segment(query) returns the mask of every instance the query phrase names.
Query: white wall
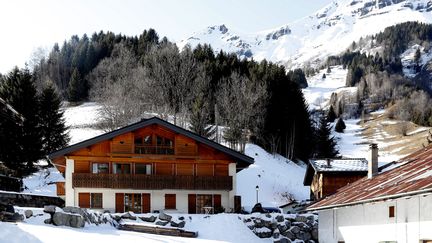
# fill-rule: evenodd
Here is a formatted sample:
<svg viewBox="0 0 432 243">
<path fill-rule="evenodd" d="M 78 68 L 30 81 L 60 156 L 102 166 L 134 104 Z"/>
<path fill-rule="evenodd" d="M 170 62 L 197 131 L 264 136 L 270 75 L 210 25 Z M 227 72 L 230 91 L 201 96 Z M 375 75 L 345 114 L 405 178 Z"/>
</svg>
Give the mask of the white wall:
<svg viewBox="0 0 432 243">
<path fill-rule="evenodd" d="M 432 194 L 427 195 L 421 195 L 358 205 L 322 211 L 319 212 L 319 241 L 325 243 L 331 243 L 341 241 L 348 243 L 378 242 L 383 241 L 412 242 L 417 243 L 421 240 L 432 240 Z M 395 218 L 389 218 L 389 206 L 395 206 Z"/>
<path fill-rule="evenodd" d="M 165 194 L 176 194 L 176 212 L 183 213 L 188 213 L 188 194 L 205 194 L 209 195 L 214 194 L 221 194 L 221 204 L 226 210 L 230 210 L 229 195 L 229 191 L 213 191 L 205 190 L 207 191 L 189 190 L 138 190 L 124 189 L 112 190 L 108 189 L 86 188 L 75 188 L 75 195 L 74 206 L 78 206 L 78 193 L 102 193 L 103 207 L 104 210 L 108 210 L 115 213 L 115 193 L 150 193 L 151 203 L 151 211 L 158 210 L 163 210 L 165 205 Z"/>
<path fill-rule="evenodd" d="M 74 171 L 74 160 L 66 158 L 65 178 L 65 206 L 74 206 L 74 200 L 75 202 L 74 195 L 74 190 L 72 186 L 72 175 Z"/>
</svg>

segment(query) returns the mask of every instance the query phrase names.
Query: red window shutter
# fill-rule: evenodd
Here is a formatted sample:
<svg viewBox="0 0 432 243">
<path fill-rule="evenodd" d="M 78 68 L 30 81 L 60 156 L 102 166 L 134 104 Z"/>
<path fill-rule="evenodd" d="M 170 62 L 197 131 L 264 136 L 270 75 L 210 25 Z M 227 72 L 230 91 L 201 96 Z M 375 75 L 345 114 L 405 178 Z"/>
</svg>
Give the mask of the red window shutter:
<svg viewBox="0 0 432 243">
<path fill-rule="evenodd" d="M 150 199 L 151 197 L 149 193 L 143 193 L 142 196 L 142 213 L 150 213 L 151 207 L 151 203 Z"/>
<path fill-rule="evenodd" d="M 191 214 L 196 214 L 196 194 L 188 194 L 188 213 Z"/>
<path fill-rule="evenodd" d="M 80 193 L 78 194 L 79 200 L 79 207 L 82 208 L 90 208 L 90 193 Z"/>
<path fill-rule="evenodd" d="M 176 194 L 165 194 L 165 209 L 176 209 Z"/>
<path fill-rule="evenodd" d="M 124 193 L 116 193 L 115 200 L 116 205 L 115 207 L 116 213 L 120 213 L 124 212 Z"/>
<path fill-rule="evenodd" d="M 220 194 L 217 194 L 213 195 L 213 205 L 215 209 L 219 209 L 221 206 L 221 196 Z"/>
</svg>

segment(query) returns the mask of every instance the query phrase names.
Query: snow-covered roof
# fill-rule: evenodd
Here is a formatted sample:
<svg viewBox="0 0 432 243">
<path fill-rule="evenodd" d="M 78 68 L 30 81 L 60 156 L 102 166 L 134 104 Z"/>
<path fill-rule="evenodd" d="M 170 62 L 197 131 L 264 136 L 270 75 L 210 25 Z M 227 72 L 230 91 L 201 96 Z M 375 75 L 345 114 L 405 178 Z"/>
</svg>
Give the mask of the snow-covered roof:
<svg viewBox="0 0 432 243">
<path fill-rule="evenodd" d="M 367 171 L 368 169 L 368 161 L 364 158 L 343 158 L 341 159 L 322 159 L 310 160 L 310 163 L 316 172 L 334 172 L 355 171 Z"/>
<path fill-rule="evenodd" d="M 325 198 L 309 207 L 308 210 L 317 210 L 358 204 L 386 199 L 390 199 L 405 196 L 432 192 L 432 144 L 409 155 L 398 162 L 401 165 L 371 178 L 365 177 L 355 182 L 340 189 L 334 194 Z"/>
</svg>

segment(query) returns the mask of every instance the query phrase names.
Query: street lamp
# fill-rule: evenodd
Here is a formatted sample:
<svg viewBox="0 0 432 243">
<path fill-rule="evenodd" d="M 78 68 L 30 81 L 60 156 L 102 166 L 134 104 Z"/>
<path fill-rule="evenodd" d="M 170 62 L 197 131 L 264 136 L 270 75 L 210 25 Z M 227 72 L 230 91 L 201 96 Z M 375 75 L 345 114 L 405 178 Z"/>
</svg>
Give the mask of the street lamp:
<svg viewBox="0 0 432 243">
<path fill-rule="evenodd" d="M 259 201 L 258 198 L 259 187 L 257 184 L 256 189 L 256 203 L 258 204 Z"/>
</svg>

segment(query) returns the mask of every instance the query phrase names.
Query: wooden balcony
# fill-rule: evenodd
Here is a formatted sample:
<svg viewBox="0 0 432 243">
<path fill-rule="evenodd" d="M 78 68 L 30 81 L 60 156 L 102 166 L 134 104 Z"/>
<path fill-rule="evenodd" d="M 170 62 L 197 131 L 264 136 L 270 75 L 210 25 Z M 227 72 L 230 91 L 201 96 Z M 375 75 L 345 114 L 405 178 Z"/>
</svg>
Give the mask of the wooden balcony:
<svg viewBox="0 0 432 243">
<path fill-rule="evenodd" d="M 174 153 L 174 147 L 166 146 L 153 146 L 139 145 L 135 145 L 135 153 L 138 154 L 156 154 L 169 155 L 173 155 Z"/>
<path fill-rule="evenodd" d="M 139 175 L 109 174 L 76 173 L 73 173 L 72 179 L 73 187 L 92 188 L 132 189 L 140 189 L 153 190 L 172 189 L 201 190 L 233 190 L 232 176 L 184 176 L 162 175 Z"/>
</svg>

